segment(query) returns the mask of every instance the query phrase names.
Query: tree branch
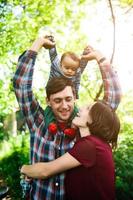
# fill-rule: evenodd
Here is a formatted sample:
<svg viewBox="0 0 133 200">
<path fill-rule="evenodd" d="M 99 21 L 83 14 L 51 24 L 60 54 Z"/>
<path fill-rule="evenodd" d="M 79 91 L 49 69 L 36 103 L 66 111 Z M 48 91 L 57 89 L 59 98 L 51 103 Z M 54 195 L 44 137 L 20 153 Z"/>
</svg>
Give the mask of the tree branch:
<svg viewBox="0 0 133 200">
<path fill-rule="evenodd" d="M 108 1 L 110 8 L 112 18 L 113 26 L 113 48 L 111 57 L 110 62 L 112 65 L 113 61 L 113 60 L 115 52 L 115 47 L 116 33 L 115 17 L 114 15 L 113 8 L 111 0 L 108 0 Z M 97 94 L 96 95 L 95 100 L 94 98 L 95 102 L 99 97 L 101 94 L 103 88 L 103 84 L 102 83 Z"/>
<path fill-rule="evenodd" d="M 126 10 L 125 14 L 129 13 L 133 8 L 133 5 L 132 5 Z"/>
<path fill-rule="evenodd" d="M 113 48 L 112 55 L 110 61 L 112 64 L 113 62 L 113 61 L 115 50 L 115 44 L 116 34 L 115 36 L 116 30 L 115 17 L 114 15 L 113 8 L 111 0 L 108 0 L 110 8 L 112 18 L 113 26 Z"/>
</svg>

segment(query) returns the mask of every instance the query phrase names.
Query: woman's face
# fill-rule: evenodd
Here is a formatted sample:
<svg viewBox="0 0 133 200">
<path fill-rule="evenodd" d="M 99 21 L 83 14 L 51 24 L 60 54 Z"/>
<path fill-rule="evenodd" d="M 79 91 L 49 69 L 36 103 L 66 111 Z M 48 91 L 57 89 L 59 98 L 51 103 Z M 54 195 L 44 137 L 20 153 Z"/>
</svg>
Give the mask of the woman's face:
<svg viewBox="0 0 133 200">
<path fill-rule="evenodd" d="M 92 120 L 90 115 L 90 111 L 92 107 L 95 103 L 95 102 L 87 106 L 85 106 L 80 108 L 78 113 L 76 117 L 74 118 L 72 122 L 75 126 L 80 127 L 87 127 L 87 121 L 90 125 L 92 122 Z"/>
</svg>

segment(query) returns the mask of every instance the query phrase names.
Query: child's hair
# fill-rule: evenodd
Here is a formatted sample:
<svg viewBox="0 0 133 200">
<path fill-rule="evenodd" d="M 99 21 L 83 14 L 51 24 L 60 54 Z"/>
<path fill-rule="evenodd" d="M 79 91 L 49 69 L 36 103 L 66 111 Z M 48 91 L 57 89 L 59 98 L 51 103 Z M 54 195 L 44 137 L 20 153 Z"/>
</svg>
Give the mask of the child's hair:
<svg viewBox="0 0 133 200">
<path fill-rule="evenodd" d="M 119 119 L 114 110 L 113 110 L 107 105 L 103 102 L 101 101 L 97 101 L 92 107 L 90 111 L 90 115 L 92 119 L 92 123 L 90 124 L 87 123 L 88 126 L 92 135 L 95 135 L 100 138 L 111 144 L 112 148 L 116 148 L 117 146 L 118 132 L 119 134 L 120 128 L 120 123 Z"/>
<path fill-rule="evenodd" d="M 75 53 L 71 52 L 66 52 L 62 54 L 61 59 L 61 64 L 63 60 L 63 59 L 68 56 L 69 57 L 73 60 L 77 62 L 80 62 L 80 59 Z"/>
<path fill-rule="evenodd" d="M 54 94 L 61 91 L 65 89 L 66 86 L 70 86 L 72 89 L 72 91 L 75 97 L 76 93 L 75 88 L 71 80 L 68 79 L 63 77 L 54 77 L 52 78 L 48 81 L 48 82 L 46 86 L 46 94 L 48 99 L 50 99 L 50 95 Z"/>
</svg>

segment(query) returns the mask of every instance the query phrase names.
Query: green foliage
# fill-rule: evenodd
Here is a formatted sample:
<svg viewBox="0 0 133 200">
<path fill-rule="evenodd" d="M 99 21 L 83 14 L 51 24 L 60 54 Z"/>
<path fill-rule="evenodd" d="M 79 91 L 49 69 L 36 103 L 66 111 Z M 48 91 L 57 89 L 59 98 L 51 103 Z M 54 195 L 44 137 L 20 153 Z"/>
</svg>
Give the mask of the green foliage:
<svg viewBox="0 0 133 200">
<path fill-rule="evenodd" d="M 1 78 L 0 83 L 0 114 L 1 112 L 0 116 L 3 117 L 7 115 L 7 114 L 12 112 L 14 104 L 14 93 L 13 95 L 12 90 L 11 86 L 12 88 L 11 82 L 7 80 L 6 82 L 5 78 L 3 81 Z M 7 102 L 9 102 L 10 100 L 10 103 L 7 107 Z"/>
<path fill-rule="evenodd" d="M 116 190 L 117 200 L 129 200 L 133 199 L 133 171 L 132 173 L 133 165 L 133 131 L 131 123 L 130 126 L 128 123 L 128 127 L 126 124 L 125 127 L 124 131 L 121 135 L 121 140 L 118 148 L 116 152 L 114 152 L 115 163 L 116 167 Z"/>
<path fill-rule="evenodd" d="M 5 77 L 1 79 L 0 80 L 0 140 L 4 138 L 4 136 L 7 136 L 6 132 L 5 134 L 4 125 L 4 121 L 6 117 L 7 116 L 11 113 L 13 112 L 14 108 L 15 97 L 13 92 L 12 91 L 12 87 L 11 82 L 7 77 L 5 73 Z"/>
<path fill-rule="evenodd" d="M 86 104 L 86 103 L 90 103 L 94 101 L 96 97 L 96 95 L 99 91 L 99 89 L 102 83 L 101 75 L 99 69 L 98 70 L 98 65 L 94 62 L 89 62 L 83 74 L 81 79 L 80 94 L 80 98 L 79 102 L 78 102 L 80 106 Z M 103 97 L 103 92 L 102 92 L 99 98 L 99 99 Z"/>
<path fill-rule="evenodd" d="M 0 61 L 3 63 L 7 61 L 7 59 L 14 60 L 13 56 L 20 54 L 21 51 L 25 50 L 25 47 L 30 45 L 32 40 L 34 40 L 36 37 L 40 28 L 47 26 L 49 26 L 61 35 L 62 35 L 68 24 L 68 23 L 73 25 L 67 28 L 72 28 L 72 31 L 79 29 L 79 20 L 83 14 L 83 9 L 82 5 L 84 1 L 80 2 L 80 5 L 78 5 L 78 1 L 72 2 L 74 1 L 62 1 L 56 0 L 52 1 L 46 0 L 45 1 L 41 0 L 35 1 L 31 0 L 25 1 L 26 0 L 19 1 L 15 1 L 9 0 L 5 3 L 0 3 L 1 10 L 0 15 L 1 19 L 0 30 L 0 52 L 2 52 L 2 57 Z M 75 12 L 75 8 L 78 10 Z M 76 12 L 80 10 L 80 12 Z"/>
<path fill-rule="evenodd" d="M 20 136 L 17 138 L 10 138 L 10 142 L 8 142 L 8 144 L 10 147 L 10 151 L 3 152 L 5 153 L 5 156 L 2 157 L 0 161 L 0 178 L 3 178 L 5 182 L 9 188 L 10 189 L 9 192 L 10 195 L 12 200 L 18 200 L 22 199 L 22 193 L 20 185 L 20 172 L 19 170 L 24 163 L 28 163 L 28 154 L 29 156 L 28 149 L 27 140 L 27 136 L 23 137 L 24 138 L 20 140 Z"/>
<path fill-rule="evenodd" d="M 12 199 L 17 200 L 23 199 L 22 198 L 21 199 L 22 195 L 20 184 L 20 174 L 19 170 L 22 165 L 23 162 L 21 161 L 25 161 L 26 163 L 25 152 L 19 151 L 14 151 L 11 156 L 8 157 L 3 159 L 0 163 L 1 168 L 0 169 L 0 173 L 1 175 L 5 180 L 10 189 L 10 194 L 12 198 Z"/>
<path fill-rule="evenodd" d="M 120 0 L 120 1 L 122 4 L 123 5 L 133 5 L 133 0 Z"/>
<path fill-rule="evenodd" d="M 133 165 L 133 129 L 132 125 L 133 121 L 132 108 L 132 104 L 133 92 L 131 91 L 128 92 L 128 93 L 124 95 L 119 106 L 118 111 L 118 116 L 120 117 L 121 127 L 121 131 L 119 136 L 118 147 L 116 151 L 115 150 L 114 155 L 116 170 L 116 188 L 117 200 L 132 200 L 133 198 L 133 171 L 132 173 Z"/>
<path fill-rule="evenodd" d="M 118 113 L 120 118 L 121 124 L 121 133 L 122 131 L 124 134 L 125 130 L 127 133 L 130 132 L 128 133 L 132 132 L 133 128 L 132 128 L 131 124 L 133 124 L 133 117 L 132 110 L 133 106 L 132 102 L 133 96 L 133 91 L 130 91 L 125 94 L 123 96 L 121 100 L 121 102 L 118 109 L 119 111 Z"/>
</svg>

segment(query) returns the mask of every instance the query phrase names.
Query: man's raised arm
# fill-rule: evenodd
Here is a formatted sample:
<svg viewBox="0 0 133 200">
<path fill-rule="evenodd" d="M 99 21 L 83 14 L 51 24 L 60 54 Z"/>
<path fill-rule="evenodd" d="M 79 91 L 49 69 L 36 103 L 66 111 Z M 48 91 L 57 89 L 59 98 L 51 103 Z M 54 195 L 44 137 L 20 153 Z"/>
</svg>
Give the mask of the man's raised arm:
<svg viewBox="0 0 133 200">
<path fill-rule="evenodd" d="M 33 94 L 32 87 L 33 74 L 34 70 L 34 66 L 37 55 L 37 53 L 41 47 L 49 42 L 44 38 L 40 38 L 36 39 L 29 50 L 24 52 L 19 58 L 17 66 L 17 69 L 13 78 L 13 84 L 15 91 L 15 92 L 20 108 L 22 111 L 28 125 L 29 129 L 35 130 L 38 125 L 40 124 L 43 119 L 43 113 L 42 109 L 39 105 L 38 101 L 35 98 Z"/>
<path fill-rule="evenodd" d="M 81 56 L 85 59 L 90 60 L 95 59 L 97 62 L 99 66 L 101 73 L 103 81 L 104 89 L 104 95 L 103 99 L 105 102 L 107 104 L 111 106 L 113 110 L 116 110 L 120 102 L 122 93 L 121 92 L 121 88 L 119 82 L 119 80 L 117 74 L 112 67 L 109 61 L 105 58 L 101 52 L 93 49 L 92 47 L 88 46 L 88 52 L 90 52 L 86 55 Z"/>
</svg>

